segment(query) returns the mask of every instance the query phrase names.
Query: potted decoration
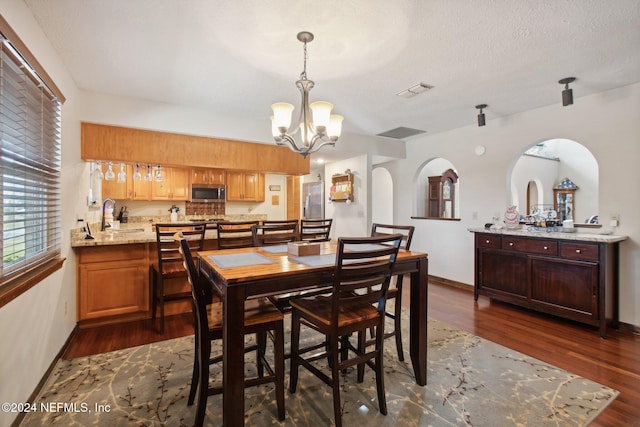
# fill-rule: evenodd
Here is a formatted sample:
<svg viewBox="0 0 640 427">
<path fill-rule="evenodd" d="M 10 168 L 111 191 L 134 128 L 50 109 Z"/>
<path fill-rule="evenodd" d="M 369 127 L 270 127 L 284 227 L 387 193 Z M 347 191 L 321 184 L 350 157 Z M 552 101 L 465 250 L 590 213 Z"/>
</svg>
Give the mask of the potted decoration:
<svg viewBox="0 0 640 427">
<path fill-rule="evenodd" d="M 179 207 L 175 206 L 177 205 L 171 205 L 173 206 L 169 209 L 170 215 L 170 221 L 172 222 L 176 222 L 178 221 L 178 217 Z"/>
</svg>

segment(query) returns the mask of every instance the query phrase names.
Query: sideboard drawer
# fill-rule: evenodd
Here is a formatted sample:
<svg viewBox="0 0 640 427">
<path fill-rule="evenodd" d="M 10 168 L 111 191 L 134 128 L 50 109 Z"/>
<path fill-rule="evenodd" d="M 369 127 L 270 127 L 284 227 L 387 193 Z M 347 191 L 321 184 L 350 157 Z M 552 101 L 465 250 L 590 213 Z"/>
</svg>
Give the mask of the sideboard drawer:
<svg viewBox="0 0 640 427">
<path fill-rule="evenodd" d="M 509 236 L 505 236 L 502 241 L 502 249 L 529 253 L 551 255 L 556 256 L 558 253 L 558 246 L 557 242 L 553 241 L 534 239 L 518 238 Z"/>
<path fill-rule="evenodd" d="M 478 247 L 499 249 L 503 246 L 501 245 L 502 240 L 500 236 L 484 234 L 476 234 L 476 244 Z"/>
<path fill-rule="evenodd" d="M 576 259 L 595 261 L 599 261 L 599 252 L 597 244 L 591 244 L 580 242 L 570 243 L 560 242 L 560 256 L 567 258 Z"/>
</svg>

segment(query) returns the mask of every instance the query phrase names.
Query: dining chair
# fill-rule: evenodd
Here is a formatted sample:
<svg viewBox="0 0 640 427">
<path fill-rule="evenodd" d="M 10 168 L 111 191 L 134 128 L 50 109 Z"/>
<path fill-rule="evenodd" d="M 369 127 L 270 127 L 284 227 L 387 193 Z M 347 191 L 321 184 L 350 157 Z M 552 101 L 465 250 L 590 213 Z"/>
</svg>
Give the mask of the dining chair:
<svg viewBox="0 0 640 427">
<path fill-rule="evenodd" d="M 293 224 L 291 223 L 299 224 L 299 221 L 296 219 L 288 219 L 286 220 L 264 220 L 260 223 L 263 225 L 267 225 L 284 224 Z"/>
<path fill-rule="evenodd" d="M 301 240 L 306 241 L 330 241 L 330 233 L 333 219 L 302 219 L 300 222 L 300 226 Z"/>
<path fill-rule="evenodd" d="M 252 226 L 259 225 L 259 221 L 242 221 L 238 222 L 224 221 L 219 221 L 216 226 L 217 230 L 217 249 L 227 249 L 249 247 L 253 247 L 253 241 Z"/>
<path fill-rule="evenodd" d="M 164 335 L 165 311 L 165 303 L 170 301 L 187 300 L 191 299 L 191 291 L 184 290 L 188 277 L 180 255 L 178 246 L 173 237 L 177 231 L 182 231 L 192 251 L 202 251 L 204 247 L 205 227 L 204 223 L 181 224 L 177 223 L 159 223 L 155 225 L 157 254 L 157 262 L 151 265 L 150 270 L 152 289 L 152 317 L 155 323 L 156 313 L 159 307 L 160 315 L 159 333 Z M 180 280 L 180 286 L 179 290 L 173 290 L 179 285 L 170 282 Z"/>
<path fill-rule="evenodd" d="M 178 243 L 183 262 L 188 275 L 193 300 L 195 323 L 195 353 L 190 390 L 187 404 L 192 405 L 197 395 L 195 426 L 203 426 L 208 396 L 222 393 L 222 387 L 209 385 L 210 365 L 222 362 L 222 355 L 211 357 L 211 341 L 223 339 L 223 302 L 211 302 L 211 285 L 206 278 L 202 277 L 196 267 L 188 242 L 180 232 L 173 236 Z M 258 298 L 245 301 L 244 330 L 245 335 L 256 334 L 256 344 L 245 347 L 245 352 L 256 351 L 257 376 L 245 378 L 244 388 L 269 383 L 275 383 L 275 392 L 278 417 L 281 422 L 285 419 L 284 382 L 284 329 L 283 314 L 265 298 Z M 273 365 L 272 367 L 265 355 L 267 331 L 273 336 L 274 350 Z"/>
<path fill-rule="evenodd" d="M 394 275 L 387 292 L 387 300 L 394 300 L 394 306 L 393 311 L 386 310 L 385 315 L 394 321 L 394 330 L 385 332 L 385 339 L 395 336 L 396 346 L 399 361 L 404 361 L 404 356 L 401 329 L 402 295 L 402 287 L 404 275 Z M 395 225 L 372 223 L 371 236 L 380 236 L 398 233 L 402 234 L 402 240 L 400 245 L 400 249 L 409 250 L 415 228 L 415 226 Z"/>
<path fill-rule="evenodd" d="M 258 247 L 279 245 L 300 240 L 299 239 L 298 222 L 280 223 L 272 223 L 252 226 L 252 232 L 253 246 Z"/>
<path fill-rule="evenodd" d="M 296 393 L 299 365 L 303 366 L 332 388 L 333 394 L 334 418 L 337 427 L 341 427 L 340 376 L 347 368 L 357 365 L 357 382 L 363 382 L 365 364 L 375 371 L 379 411 L 386 415 L 387 411 L 384 387 L 383 354 L 384 327 L 386 296 L 392 268 L 395 261 L 402 238 L 400 234 L 372 237 L 350 238 L 343 237 L 338 239 L 334 278 L 330 295 L 291 300 L 292 321 L 290 375 L 290 393 Z M 301 324 L 325 336 L 320 346 L 325 349 L 318 354 L 319 343 L 308 342 L 304 348 L 300 348 L 300 336 Z M 367 346 L 366 332 L 368 328 L 375 328 L 375 347 Z M 327 374 L 325 369 L 311 362 L 327 358 L 331 374 Z M 357 331 L 358 338 L 357 348 L 352 345 L 348 337 Z"/>
</svg>

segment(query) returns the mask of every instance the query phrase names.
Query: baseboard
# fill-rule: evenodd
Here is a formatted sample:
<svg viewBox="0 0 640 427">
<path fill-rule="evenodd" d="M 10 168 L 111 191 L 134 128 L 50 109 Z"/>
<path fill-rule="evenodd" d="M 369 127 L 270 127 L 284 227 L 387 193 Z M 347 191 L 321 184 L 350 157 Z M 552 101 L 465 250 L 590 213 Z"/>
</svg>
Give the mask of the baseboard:
<svg viewBox="0 0 640 427">
<path fill-rule="evenodd" d="M 37 385 L 32 393 L 29 397 L 27 401 L 29 403 L 34 403 L 36 398 L 41 391 L 45 383 L 51 374 L 55 366 L 65 353 L 75 335 L 76 335 L 79 328 L 77 324 L 72 331 L 62 347 L 56 355 L 48 368 Z M 24 419 L 26 412 L 20 412 L 11 424 L 11 427 L 18 427 Z"/>
<path fill-rule="evenodd" d="M 462 289 L 466 291 L 473 292 L 473 286 L 465 283 L 452 280 L 436 276 L 430 275 L 429 274 L 428 279 L 429 283 L 433 283 L 436 284 L 449 286 Z"/>
</svg>

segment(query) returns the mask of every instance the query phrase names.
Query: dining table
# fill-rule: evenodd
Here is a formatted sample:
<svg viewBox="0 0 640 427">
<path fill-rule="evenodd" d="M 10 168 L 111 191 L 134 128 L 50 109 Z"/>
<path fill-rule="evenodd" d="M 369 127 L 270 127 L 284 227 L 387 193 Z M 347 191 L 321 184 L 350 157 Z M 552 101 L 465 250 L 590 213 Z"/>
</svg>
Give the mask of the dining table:
<svg viewBox="0 0 640 427">
<path fill-rule="evenodd" d="M 200 274 L 208 280 L 222 300 L 223 306 L 222 382 L 223 388 L 222 418 L 224 426 L 244 426 L 245 407 L 244 388 L 244 303 L 248 299 L 331 285 L 334 276 L 337 241 L 320 242 L 319 254 L 298 256 L 289 253 L 287 245 L 200 251 L 197 255 Z M 393 267 L 392 274 L 410 274 L 409 294 L 410 308 L 409 322 L 410 330 L 410 357 L 417 385 L 425 386 L 427 382 L 427 310 L 428 254 L 400 249 Z"/>
</svg>

